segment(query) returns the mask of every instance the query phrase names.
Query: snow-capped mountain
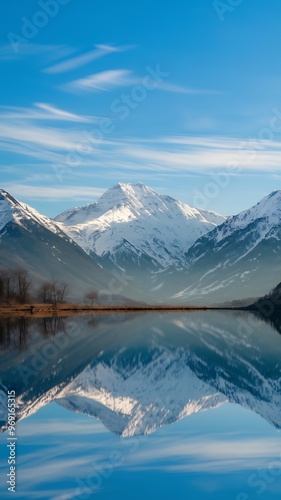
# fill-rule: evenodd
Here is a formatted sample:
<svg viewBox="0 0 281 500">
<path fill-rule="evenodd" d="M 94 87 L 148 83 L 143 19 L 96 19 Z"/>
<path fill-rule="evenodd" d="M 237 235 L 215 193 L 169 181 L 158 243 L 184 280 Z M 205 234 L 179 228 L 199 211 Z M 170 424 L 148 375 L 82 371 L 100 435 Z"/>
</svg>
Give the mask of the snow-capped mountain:
<svg viewBox="0 0 281 500">
<path fill-rule="evenodd" d="M 244 230 L 247 228 L 251 234 L 251 238 L 248 244 L 247 252 L 251 251 L 264 239 L 269 239 L 273 237 L 279 236 L 279 232 L 281 223 L 281 191 L 277 190 L 265 197 L 253 207 L 229 218 L 224 224 L 213 232 L 211 236 L 214 242 L 218 244 L 223 240 L 226 241 L 226 239 L 234 234 Z M 246 253 L 241 254 L 241 258 L 245 257 Z"/>
<path fill-rule="evenodd" d="M 168 196 L 160 195 L 148 187 L 140 183 L 134 185 L 118 183 L 103 194 L 97 202 L 83 207 L 79 207 L 66 211 L 54 219 L 68 235 L 90 255 L 94 252 L 106 261 L 112 262 L 123 268 L 142 267 L 152 269 L 166 268 L 171 265 L 183 267 L 185 263 L 187 251 L 199 237 L 204 235 L 219 224 L 225 221 L 225 217 L 212 212 L 193 208 Z"/>
<path fill-rule="evenodd" d="M 91 288 L 106 289 L 108 283 L 113 277 L 102 268 L 98 257 L 93 255 L 91 259 L 79 246 L 68 237 L 54 221 L 27 205 L 17 200 L 4 190 L 0 190 L 0 268 L 15 268 L 19 267 L 29 271 L 34 283 L 39 283 L 44 280 L 60 280 L 70 284 L 71 298 L 82 300 L 85 292 Z"/>
<path fill-rule="evenodd" d="M 54 223 L 54 221 L 40 213 L 28 205 L 17 200 L 6 191 L 0 188 L 0 231 L 2 231 L 8 223 L 14 223 L 25 228 L 28 221 L 35 222 L 51 232 L 55 233 L 68 240 L 66 234 L 62 232 L 58 225 Z"/>
<path fill-rule="evenodd" d="M 251 208 L 227 219 L 224 223 L 201 238 L 189 249 L 187 256 L 187 269 L 184 274 L 174 273 L 172 288 L 178 292 L 172 293 L 174 300 L 189 301 L 208 304 L 260 296 L 268 292 L 276 283 L 281 276 L 281 191 L 275 191 L 261 200 L 258 204 Z M 162 276 L 162 280 L 166 277 Z"/>
</svg>

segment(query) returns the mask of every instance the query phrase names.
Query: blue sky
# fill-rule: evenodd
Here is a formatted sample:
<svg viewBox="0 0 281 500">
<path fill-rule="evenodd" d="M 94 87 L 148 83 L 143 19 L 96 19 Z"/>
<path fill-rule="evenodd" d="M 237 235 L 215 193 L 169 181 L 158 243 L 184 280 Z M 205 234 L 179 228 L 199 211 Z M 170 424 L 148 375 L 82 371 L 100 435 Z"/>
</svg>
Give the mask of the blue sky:
<svg viewBox="0 0 281 500">
<path fill-rule="evenodd" d="M 280 163 L 281 143 L 281 64 L 280 55 L 281 37 L 280 26 L 281 4 L 276 0 L 258 3 L 254 0 L 226 1 L 210 0 L 165 2 L 146 0 L 136 4 L 128 1 L 56 0 L 14 1 L 2 5 L 2 24 L 0 41 L 1 87 L 0 117 L 1 187 L 50 216 L 76 205 L 86 204 L 96 199 L 108 188 L 117 182 L 142 182 L 162 193 L 168 194 L 190 204 L 228 214 L 235 213 L 252 205 L 271 191 L 281 187 Z"/>
</svg>

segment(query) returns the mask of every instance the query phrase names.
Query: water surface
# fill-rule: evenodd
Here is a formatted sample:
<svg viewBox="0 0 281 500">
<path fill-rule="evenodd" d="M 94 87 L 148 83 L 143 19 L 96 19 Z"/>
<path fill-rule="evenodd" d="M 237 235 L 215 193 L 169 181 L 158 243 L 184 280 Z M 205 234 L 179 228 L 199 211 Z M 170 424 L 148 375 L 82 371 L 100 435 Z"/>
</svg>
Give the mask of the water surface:
<svg viewBox="0 0 281 500">
<path fill-rule="evenodd" d="M 13 497 L 24 499 L 79 499 L 92 498 L 109 499 L 202 498 L 248 500 L 253 498 L 278 499 L 281 491 L 281 351 L 280 320 L 273 317 L 267 322 L 248 312 L 197 311 L 185 313 L 112 314 L 62 318 L 27 319 L 0 319 L 1 350 L 0 354 L 1 388 L 0 397 L 1 447 L 3 459 L 1 463 L 1 486 L 4 495 L 12 496 L 5 487 L 8 453 L 5 449 L 7 442 L 7 390 L 15 390 L 17 405 L 17 490 Z"/>
</svg>

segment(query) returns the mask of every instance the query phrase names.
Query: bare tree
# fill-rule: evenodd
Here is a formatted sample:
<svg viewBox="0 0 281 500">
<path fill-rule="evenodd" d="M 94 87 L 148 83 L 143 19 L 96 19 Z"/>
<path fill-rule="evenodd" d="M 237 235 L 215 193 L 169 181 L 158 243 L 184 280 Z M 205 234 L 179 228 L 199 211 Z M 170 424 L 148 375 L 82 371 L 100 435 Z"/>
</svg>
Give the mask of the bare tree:
<svg viewBox="0 0 281 500">
<path fill-rule="evenodd" d="M 14 275 L 16 300 L 18 303 L 23 304 L 29 302 L 30 298 L 30 293 L 29 293 L 31 285 L 31 283 L 28 278 L 28 272 L 24 270 L 20 269 L 19 269 L 14 272 Z"/>
<path fill-rule="evenodd" d="M 38 293 L 38 299 L 40 302 L 47 303 L 52 303 L 52 283 L 48 282 L 44 282 L 39 288 Z"/>
<path fill-rule="evenodd" d="M 89 292 L 85 294 L 85 301 L 91 305 L 92 305 L 97 301 L 98 293 L 98 292 L 94 290 L 90 290 Z"/>
<path fill-rule="evenodd" d="M 54 283 L 53 294 L 54 299 L 53 303 L 56 304 L 61 304 L 66 301 L 65 300 L 68 292 L 68 285 L 64 283 L 56 283 L 55 285 Z"/>
<path fill-rule="evenodd" d="M 44 303 L 50 303 L 54 305 L 60 304 L 64 302 L 66 298 L 68 291 L 68 285 L 64 283 L 50 282 L 44 282 L 40 287 L 38 293 L 38 299 Z"/>
<path fill-rule="evenodd" d="M 28 276 L 28 272 L 22 269 L 12 270 L 10 269 L 0 270 L 0 300 L 5 303 L 14 302 L 22 304 L 29 302 L 30 298 L 29 290 L 30 292 L 31 283 Z"/>
<path fill-rule="evenodd" d="M 15 299 L 15 293 L 13 276 L 13 272 L 8 269 L 4 269 L 6 270 L 1 270 L 1 285 L 3 302 L 9 302 Z"/>
<path fill-rule="evenodd" d="M 6 300 L 6 289 L 5 276 L 5 272 L 4 270 L 0 270 L 0 302 L 5 302 Z"/>
</svg>

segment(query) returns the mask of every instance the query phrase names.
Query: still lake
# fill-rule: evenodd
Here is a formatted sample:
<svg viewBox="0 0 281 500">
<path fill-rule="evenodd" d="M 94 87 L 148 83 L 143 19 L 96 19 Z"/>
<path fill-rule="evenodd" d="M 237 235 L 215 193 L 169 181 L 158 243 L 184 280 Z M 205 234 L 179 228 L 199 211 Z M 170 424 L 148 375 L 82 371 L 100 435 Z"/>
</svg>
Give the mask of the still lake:
<svg viewBox="0 0 281 500">
<path fill-rule="evenodd" d="M 180 313 L 100 314 L 74 317 L 33 319 L 25 318 L 0 319 L 0 443 L 1 457 L 0 498 L 69 500 L 96 498 L 100 500 L 204 499 L 219 500 L 281 499 L 281 323 L 279 317 L 266 321 L 249 312 L 196 311 Z M 7 391 L 16 391 L 16 494 L 8 491 L 7 477 L 9 452 L 7 423 L 8 405 Z"/>
</svg>

